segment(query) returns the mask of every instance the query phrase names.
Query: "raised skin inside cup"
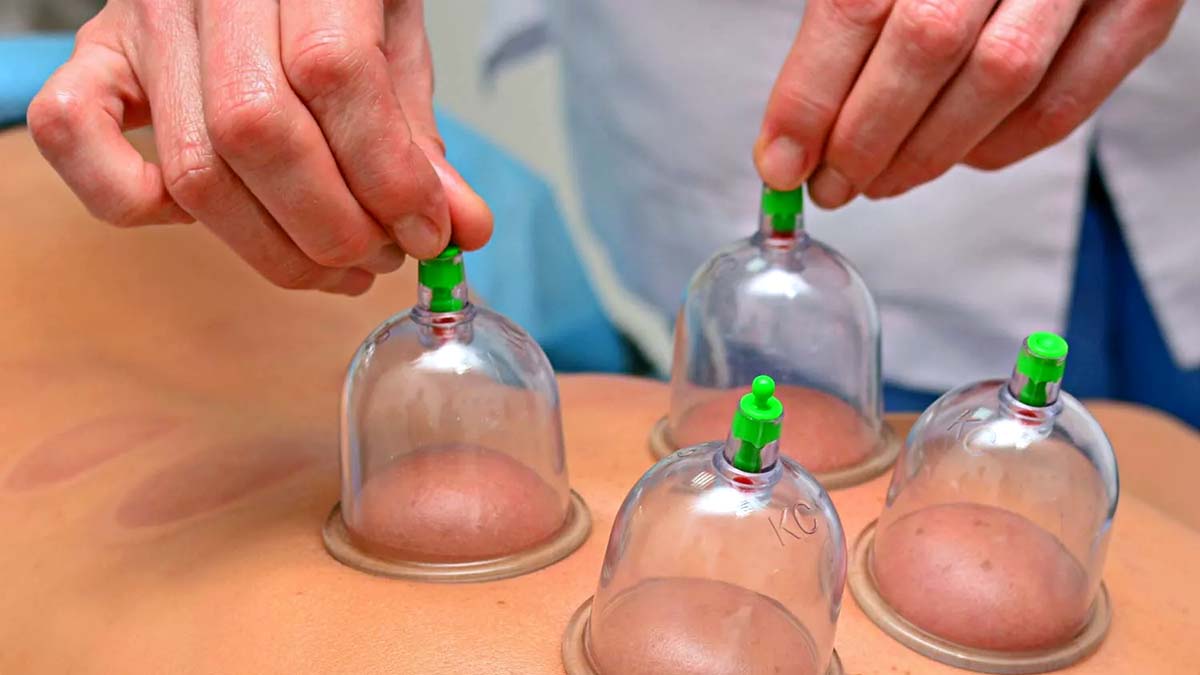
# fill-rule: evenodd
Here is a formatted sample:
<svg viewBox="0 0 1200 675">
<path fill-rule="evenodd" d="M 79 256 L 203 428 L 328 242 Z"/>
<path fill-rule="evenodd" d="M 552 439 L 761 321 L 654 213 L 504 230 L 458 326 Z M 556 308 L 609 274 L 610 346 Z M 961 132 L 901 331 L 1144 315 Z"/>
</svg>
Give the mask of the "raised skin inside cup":
<svg viewBox="0 0 1200 675">
<path fill-rule="evenodd" d="M 589 655 L 602 675 L 818 675 L 811 640 L 803 627 L 778 603 L 756 592 L 720 581 L 696 578 L 659 578 L 642 581 L 613 600 L 602 616 L 592 615 L 587 638 Z"/>
<path fill-rule="evenodd" d="M 878 438 L 854 408 L 835 396 L 807 387 L 777 385 L 775 395 L 783 403 L 785 414 L 780 446 L 780 452 L 794 459 L 812 473 L 821 473 L 853 466 L 867 460 L 876 448 Z M 705 442 L 725 439 L 729 433 L 731 411 L 736 410 L 744 389 L 714 392 L 711 397 L 690 408 L 681 420 L 670 420 L 670 437 L 675 446 L 682 448 Z"/>
<path fill-rule="evenodd" d="M 928 507 L 903 516 L 878 534 L 874 544 L 872 570 L 880 593 L 896 612 L 916 626 L 936 636 L 967 647 L 1010 652 L 1044 649 L 1062 645 L 1079 632 L 1088 618 L 1090 595 L 1085 570 L 1055 537 L 1020 515 L 997 507 L 968 503 L 953 503 Z"/>
<path fill-rule="evenodd" d="M 357 522 L 346 522 L 355 545 L 371 554 L 388 559 L 418 562 L 463 562 L 485 560 L 526 550 L 552 537 L 565 523 L 566 505 L 536 472 L 502 452 L 474 446 L 456 445 L 425 449 L 404 455 L 371 475 L 361 491 Z"/>
</svg>

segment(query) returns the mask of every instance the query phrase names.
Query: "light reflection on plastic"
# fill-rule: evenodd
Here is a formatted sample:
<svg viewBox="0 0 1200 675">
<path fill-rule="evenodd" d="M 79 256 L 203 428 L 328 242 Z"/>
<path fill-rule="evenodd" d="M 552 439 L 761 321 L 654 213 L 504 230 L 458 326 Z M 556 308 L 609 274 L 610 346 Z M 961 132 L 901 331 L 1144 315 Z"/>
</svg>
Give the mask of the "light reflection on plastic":
<svg viewBox="0 0 1200 675">
<path fill-rule="evenodd" d="M 741 518 L 761 510 L 763 499 L 749 498 L 747 494 L 734 488 L 726 486 L 720 486 L 702 492 L 695 501 L 695 510 L 704 514 L 721 515 L 733 513 Z"/>
<path fill-rule="evenodd" d="M 989 424 L 970 433 L 965 440 L 964 445 L 967 450 L 981 449 L 997 450 L 1008 449 L 1025 450 L 1033 443 L 1041 439 L 1043 435 L 1035 432 L 1026 424 L 1019 420 L 1002 418 L 994 420 Z"/>
<path fill-rule="evenodd" d="M 436 349 L 425 352 L 416 358 L 415 363 L 419 368 L 431 371 L 450 372 L 457 374 L 464 374 L 483 365 L 482 361 L 474 351 L 456 342 L 447 342 Z"/>
<path fill-rule="evenodd" d="M 790 299 L 808 293 L 811 287 L 800 276 L 783 269 L 770 269 L 752 278 L 747 285 L 748 293 L 755 296 L 772 297 L 784 296 Z"/>
</svg>

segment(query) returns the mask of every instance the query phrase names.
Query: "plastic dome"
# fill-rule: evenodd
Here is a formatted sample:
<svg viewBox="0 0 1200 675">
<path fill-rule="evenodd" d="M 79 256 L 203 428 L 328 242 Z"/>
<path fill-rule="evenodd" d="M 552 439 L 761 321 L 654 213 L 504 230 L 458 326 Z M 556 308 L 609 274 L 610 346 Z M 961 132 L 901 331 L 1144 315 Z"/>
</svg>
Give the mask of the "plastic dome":
<svg viewBox="0 0 1200 675">
<path fill-rule="evenodd" d="M 666 424 L 659 424 L 659 456 L 674 449 L 723 438 L 725 415 L 758 372 L 771 372 L 779 385 L 777 394 L 793 415 L 782 443 L 787 453 L 831 488 L 863 481 L 886 470 L 898 449 L 881 418 L 880 332 L 877 308 L 861 276 L 840 254 L 807 235 L 802 224 L 803 191 L 780 193 L 763 188 L 761 231 L 721 251 L 699 268 L 691 282 L 676 325 L 670 408 Z"/>
<path fill-rule="evenodd" d="M 846 573 L 845 541 L 839 518 L 825 489 L 797 463 L 778 454 L 782 409 L 770 378 L 761 377 L 735 410 L 733 430 L 727 440 L 681 450 L 658 462 L 634 486 L 617 514 L 610 537 L 597 592 L 573 622 L 564 641 L 564 662 L 568 672 L 607 675 L 758 674 L 819 675 L 842 672 L 832 648 Z"/>
<path fill-rule="evenodd" d="M 343 391 L 341 417 L 341 501 L 326 529 L 326 543 L 336 558 L 376 573 L 446 580 L 498 578 L 534 569 L 565 556 L 586 539 L 589 523 L 585 506 L 569 489 L 556 380 L 548 360 L 535 341 L 504 317 L 468 302 L 461 253 L 453 246 L 436 259 L 419 263 L 419 305 L 386 321 L 368 337 L 353 357 Z"/>
<path fill-rule="evenodd" d="M 994 672 L 1041 672 L 1042 658 L 1068 648 L 1067 659 L 1054 662 L 1058 667 L 1091 651 L 1103 635 L 1107 600 L 1101 591 L 1101 574 L 1119 491 L 1117 467 L 1112 448 L 1099 424 L 1077 400 L 1059 389 L 1067 350 L 1065 341 L 1051 333 L 1034 333 L 1023 344 L 1012 377 L 962 386 L 945 394 L 919 417 L 895 469 L 884 510 L 873 532 L 861 542 L 870 577 L 851 580 L 856 595 L 869 606 L 875 594 L 883 611 L 897 614 L 922 634 L 896 635 L 912 646 L 953 664 Z M 1014 660 L 1011 654 L 1042 656 Z"/>
</svg>

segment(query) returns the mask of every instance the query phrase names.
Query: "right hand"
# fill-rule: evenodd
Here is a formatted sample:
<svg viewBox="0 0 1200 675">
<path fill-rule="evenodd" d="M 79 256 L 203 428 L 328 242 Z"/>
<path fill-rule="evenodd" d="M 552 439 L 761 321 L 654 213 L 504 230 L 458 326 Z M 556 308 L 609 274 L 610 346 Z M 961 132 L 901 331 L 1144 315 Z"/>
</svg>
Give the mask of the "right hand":
<svg viewBox="0 0 1200 675">
<path fill-rule="evenodd" d="M 420 0 L 113 0 L 78 32 L 73 57 L 53 75 L 28 108 L 28 125 L 41 152 L 94 215 L 119 227 L 200 220 L 269 281 L 286 288 L 308 288 L 353 295 L 366 291 L 376 275 L 396 270 L 408 254 L 422 259 L 438 254 L 451 240 L 467 250 L 481 247 L 490 237 L 493 219 L 487 206 L 446 161 L 432 111 L 432 67 Z M 121 133 L 152 122 L 160 165 L 146 162 Z"/>
</svg>

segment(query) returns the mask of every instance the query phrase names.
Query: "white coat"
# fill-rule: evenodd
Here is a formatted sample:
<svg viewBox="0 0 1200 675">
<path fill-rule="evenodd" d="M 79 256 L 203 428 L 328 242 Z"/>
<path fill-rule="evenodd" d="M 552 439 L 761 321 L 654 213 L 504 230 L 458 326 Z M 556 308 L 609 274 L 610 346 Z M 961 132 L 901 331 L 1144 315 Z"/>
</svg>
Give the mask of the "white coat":
<svg viewBox="0 0 1200 675">
<path fill-rule="evenodd" d="M 876 203 L 860 199 L 838 211 L 807 210 L 809 230 L 853 260 L 873 291 L 882 313 L 884 371 L 888 380 L 912 388 L 938 390 L 1009 371 L 1021 337 L 1033 330 L 1065 330 L 1085 192 L 1089 149 L 1095 146 L 1139 273 L 1176 363 L 1188 369 L 1200 365 L 1200 228 L 1200 5 L 1188 2 L 1168 42 L 1129 77 L 1093 118 L 1062 143 L 993 174 L 962 167 L 901 197 Z M 588 222 L 625 288 L 672 318 L 692 271 L 719 246 L 755 230 L 760 183 L 750 156 L 771 86 L 798 27 L 803 4 L 784 0 L 495 0 L 489 48 L 491 66 L 547 37 L 560 51 L 571 149 Z"/>
</svg>

